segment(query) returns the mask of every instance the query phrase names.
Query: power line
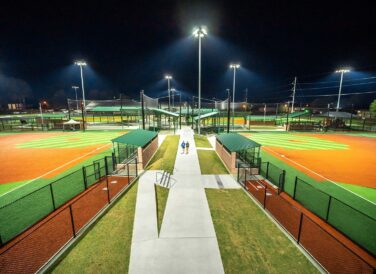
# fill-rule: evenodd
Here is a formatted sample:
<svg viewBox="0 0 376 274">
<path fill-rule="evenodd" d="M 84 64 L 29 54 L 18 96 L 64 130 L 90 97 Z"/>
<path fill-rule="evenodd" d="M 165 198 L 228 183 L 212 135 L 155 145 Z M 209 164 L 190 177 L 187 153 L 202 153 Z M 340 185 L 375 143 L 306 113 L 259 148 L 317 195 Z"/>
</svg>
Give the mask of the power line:
<svg viewBox="0 0 376 274">
<path fill-rule="evenodd" d="M 318 94 L 307 95 L 295 96 L 298 97 L 323 97 L 338 96 L 337 92 L 336 94 L 322 94 L 316 95 Z M 358 95 L 368 94 L 372 94 L 376 93 L 376 91 L 370 91 L 366 92 L 362 92 L 346 93 L 342 94 L 341 96 Z"/>
<path fill-rule="evenodd" d="M 315 90 L 324 89 L 337 88 L 340 86 L 338 85 L 334 86 L 319 87 L 313 88 L 303 88 L 300 90 Z M 358 83 L 352 84 L 342 85 L 342 87 L 352 86 L 363 85 L 375 84 L 376 82 L 375 80 L 374 82 Z M 301 82 L 300 84 L 302 84 Z"/>
</svg>

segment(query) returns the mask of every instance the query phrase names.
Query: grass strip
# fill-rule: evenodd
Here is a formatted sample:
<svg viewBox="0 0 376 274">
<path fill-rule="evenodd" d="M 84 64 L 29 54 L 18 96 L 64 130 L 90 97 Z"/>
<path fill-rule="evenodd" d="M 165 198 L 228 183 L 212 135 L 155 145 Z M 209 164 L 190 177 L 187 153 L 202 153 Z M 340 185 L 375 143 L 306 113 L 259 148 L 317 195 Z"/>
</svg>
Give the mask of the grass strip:
<svg viewBox="0 0 376 274">
<path fill-rule="evenodd" d="M 163 142 L 152 159 L 151 160 L 146 168 L 148 170 L 164 170 L 172 174 L 174 168 L 176 157 L 179 141 L 180 136 L 174 135 L 169 135 L 171 136 L 166 136 L 165 140 Z"/>
<path fill-rule="evenodd" d="M 206 189 L 206 193 L 220 249 L 223 264 L 226 273 L 320 273 L 300 251 L 254 203 L 250 199 L 242 190 L 224 190 Z"/>
<path fill-rule="evenodd" d="M 98 222 L 81 240 L 76 246 L 72 248 L 65 258 L 56 266 L 52 273 L 128 273 L 128 268 L 130 259 L 130 255 L 136 199 L 138 183 L 135 183 L 129 190 Z"/>
<path fill-rule="evenodd" d="M 197 150 L 199 161 L 201 172 L 201 174 L 228 174 L 228 172 L 226 168 L 222 162 L 219 158 L 215 151 L 207 150 Z"/>
<path fill-rule="evenodd" d="M 158 232 L 160 232 L 162 221 L 163 223 L 163 218 L 169 192 L 169 189 L 158 185 L 155 185 L 157 208 L 157 216 L 158 228 Z"/>
<path fill-rule="evenodd" d="M 208 140 L 206 136 L 198 135 L 194 135 L 194 139 L 196 146 L 196 147 L 211 148 L 212 148 L 212 147 Z"/>
</svg>

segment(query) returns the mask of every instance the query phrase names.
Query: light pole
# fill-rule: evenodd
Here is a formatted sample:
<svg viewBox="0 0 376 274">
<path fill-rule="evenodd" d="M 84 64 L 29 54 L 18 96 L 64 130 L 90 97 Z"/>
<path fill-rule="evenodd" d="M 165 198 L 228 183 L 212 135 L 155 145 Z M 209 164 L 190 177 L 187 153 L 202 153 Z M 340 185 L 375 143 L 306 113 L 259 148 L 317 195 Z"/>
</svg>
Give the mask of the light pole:
<svg viewBox="0 0 376 274">
<path fill-rule="evenodd" d="M 172 98 L 172 108 L 174 111 L 174 101 L 176 89 L 175 88 L 171 88 Z"/>
<path fill-rule="evenodd" d="M 207 35 L 207 31 L 205 27 L 201 26 L 199 27 L 194 29 L 193 34 L 196 38 L 198 38 L 199 43 L 198 62 L 198 133 L 200 136 L 200 125 L 201 119 L 200 121 L 201 115 L 201 39 Z"/>
<path fill-rule="evenodd" d="M 78 112 L 78 100 L 77 93 L 77 89 L 79 89 L 79 87 L 77 86 L 72 86 L 72 90 L 73 88 L 75 92 L 76 102 L 76 108 Z"/>
<path fill-rule="evenodd" d="M 171 103 L 171 93 L 170 82 L 172 78 L 172 76 L 170 75 L 165 75 L 165 79 L 167 80 L 168 84 L 168 96 L 169 100 L 168 105 L 168 110 L 171 111 L 170 109 Z"/>
<path fill-rule="evenodd" d="M 236 73 L 236 69 L 240 68 L 240 64 L 235 64 L 233 63 L 229 65 L 230 69 L 233 69 L 233 99 L 232 97 L 233 101 L 232 111 L 233 113 L 232 121 L 233 131 L 234 129 L 235 110 L 235 87 Z"/>
<path fill-rule="evenodd" d="M 79 66 L 80 67 L 81 83 L 82 92 L 83 106 L 84 111 L 86 106 L 85 97 L 84 83 L 83 72 L 83 66 L 87 66 L 87 63 L 86 62 L 82 60 L 78 60 L 77 62 L 76 60 L 74 64 Z"/>
<path fill-rule="evenodd" d="M 340 100 L 342 87 L 343 77 L 344 73 L 346 73 L 350 72 L 350 69 L 339 69 L 334 72 L 336 73 L 340 73 L 340 83 L 338 97 L 336 109 L 336 112 L 338 112 L 340 107 Z"/>
</svg>

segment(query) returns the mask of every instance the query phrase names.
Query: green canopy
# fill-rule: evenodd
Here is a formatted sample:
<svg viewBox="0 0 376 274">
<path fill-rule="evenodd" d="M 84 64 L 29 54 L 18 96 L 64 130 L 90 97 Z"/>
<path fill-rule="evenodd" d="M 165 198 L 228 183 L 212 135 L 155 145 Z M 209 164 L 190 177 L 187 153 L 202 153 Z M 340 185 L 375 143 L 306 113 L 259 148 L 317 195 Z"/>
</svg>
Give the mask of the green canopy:
<svg viewBox="0 0 376 274">
<path fill-rule="evenodd" d="M 159 134 L 156 132 L 139 129 L 131 131 L 129 133 L 125 134 L 114 139 L 112 139 L 112 142 L 120 143 L 124 144 L 133 145 L 139 147 L 143 147 L 145 146 L 157 136 Z"/>
<path fill-rule="evenodd" d="M 179 117 L 179 114 L 165 110 L 156 108 L 150 108 L 150 110 L 163 114 L 174 117 Z"/>
<path fill-rule="evenodd" d="M 202 114 L 200 115 L 200 119 L 202 119 L 217 115 L 219 112 L 217 111 L 213 111 L 215 112 L 205 113 L 207 114 Z M 199 116 L 197 116 L 193 118 L 195 121 L 199 120 Z"/>
<path fill-rule="evenodd" d="M 308 115 L 312 114 L 311 113 L 311 112 L 307 110 L 307 111 L 298 112 L 294 112 L 290 114 L 289 113 L 289 118 L 294 118 L 303 116 Z"/>
<path fill-rule="evenodd" d="M 96 106 L 92 108 L 87 108 L 87 111 L 96 112 L 120 112 L 122 109 L 123 111 L 130 110 L 138 110 L 141 108 L 138 106 L 122 106 L 124 107 L 118 106 Z"/>
<path fill-rule="evenodd" d="M 224 146 L 231 152 L 237 152 L 251 148 L 259 147 L 262 145 L 249 139 L 237 133 L 224 133 L 222 134 L 216 136 L 216 137 L 223 145 Z"/>
</svg>

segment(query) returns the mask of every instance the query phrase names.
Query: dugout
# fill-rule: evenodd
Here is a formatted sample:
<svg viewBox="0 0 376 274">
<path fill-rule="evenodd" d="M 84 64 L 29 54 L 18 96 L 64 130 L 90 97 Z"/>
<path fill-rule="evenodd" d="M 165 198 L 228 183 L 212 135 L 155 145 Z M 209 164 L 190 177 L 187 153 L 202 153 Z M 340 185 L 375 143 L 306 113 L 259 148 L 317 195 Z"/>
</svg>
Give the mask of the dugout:
<svg viewBox="0 0 376 274">
<path fill-rule="evenodd" d="M 124 155 L 123 158 L 118 160 L 117 163 L 121 164 L 124 160 L 128 159 L 133 156 L 137 157 L 139 168 L 143 169 L 149 162 L 156 151 L 158 147 L 158 133 L 152 131 L 137 129 L 116 138 L 112 139 L 114 154 L 117 155 Z"/>
<path fill-rule="evenodd" d="M 261 144 L 251 140 L 237 133 L 224 133 L 216 136 L 216 151 L 231 173 L 237 173 L 239 166 L 248 167 L 251 174 L 259 174 L 259 169 L 261 161 L 260 156 L 260 152 Z"/>
</svg>

